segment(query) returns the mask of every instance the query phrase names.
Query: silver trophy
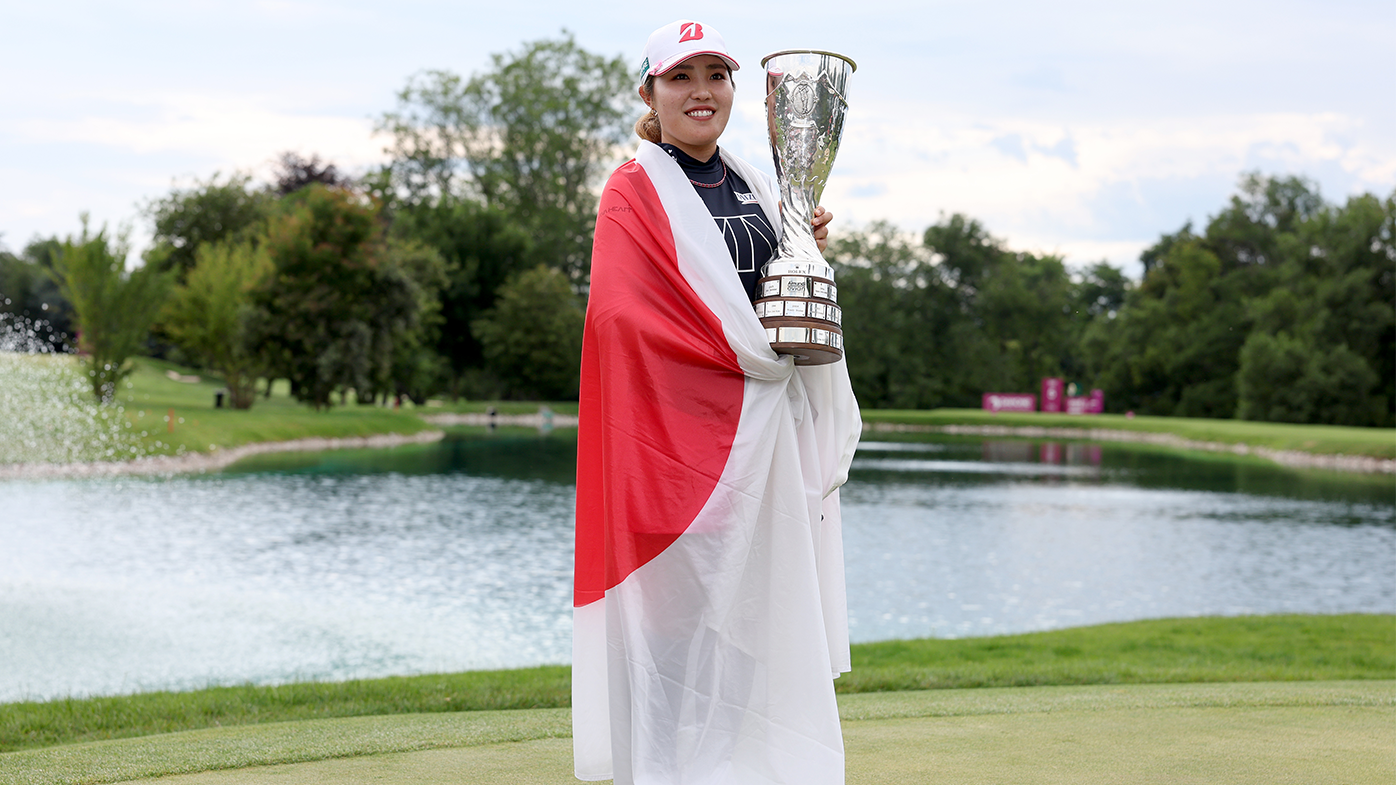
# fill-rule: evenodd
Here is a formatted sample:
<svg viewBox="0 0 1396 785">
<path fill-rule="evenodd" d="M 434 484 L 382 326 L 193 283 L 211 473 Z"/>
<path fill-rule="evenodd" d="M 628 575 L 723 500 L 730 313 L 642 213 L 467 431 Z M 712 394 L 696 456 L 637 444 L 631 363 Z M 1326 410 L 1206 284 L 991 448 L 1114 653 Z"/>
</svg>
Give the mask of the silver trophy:
<svg viewBox="0 0 1396 785">
<path fill-rule="evenodd" d="M 782 233 L 776 256 L 763 268 L 755 308 L 777 353 L 794 355 L 797 366 L 837 362 L 843 355 L 843 338 L 833 270 L 822 258 L 810 224 L 838 150 L 846 108 L 847 79 L 856 69 L 856 63 L 842 55 L 816 50 L 788 50 L 770 54 L 761 60 L 767 76 L 767 102 L 769 134 L 782 201 L 781 211 Z"/>
</svg>

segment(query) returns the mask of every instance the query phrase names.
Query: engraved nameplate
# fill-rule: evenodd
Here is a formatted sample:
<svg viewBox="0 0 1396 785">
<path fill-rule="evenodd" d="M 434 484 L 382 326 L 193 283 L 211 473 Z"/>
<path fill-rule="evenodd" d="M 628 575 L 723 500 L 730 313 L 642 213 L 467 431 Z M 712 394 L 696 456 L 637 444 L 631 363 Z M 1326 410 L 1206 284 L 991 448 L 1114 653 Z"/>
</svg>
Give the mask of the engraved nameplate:
<svg viewBox="0 0 1396 785">
<path fill-rule="evenodd" d="M 810 297 L 810 279 L 805 277 L 788 277 L 782 277 L 782 295 L 788 297 Z"/>
<path fill-rule="evenodd" d="M 809 343 L 808 339 L 809 329 L 801 327 L 780 327 L 778 330 L 778 343 Z"/>
<path fill-rule="evenodd" d="M 832 267 L 824 263 L 808 261 L 793 262 L 789 261 L 767 263 L 763 268 L 763 276 L 794 275 L 813 276 L 833 280 L 834 272 Z"/>
</svg>

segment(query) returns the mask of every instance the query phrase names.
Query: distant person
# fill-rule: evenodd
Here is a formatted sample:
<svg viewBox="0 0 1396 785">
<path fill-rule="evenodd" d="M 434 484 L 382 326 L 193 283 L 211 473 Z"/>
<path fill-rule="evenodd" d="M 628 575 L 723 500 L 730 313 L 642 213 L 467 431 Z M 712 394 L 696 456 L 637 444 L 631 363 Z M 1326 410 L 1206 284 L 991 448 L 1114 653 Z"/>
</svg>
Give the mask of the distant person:
<svg viewBox="0 0 1396 785">
<path fill-rule="evenodd" d="M 678 20 L 653 32 L 644 49 L 638 93 L 650 110 L 636 125 L 639 149 L 608 181 L 599 205 L 583 351 L 579 430 L 573 676 L 574 753 L 577 778 L 631 783 L 686 783 L 835 785 L 844 781 L 844 755 L 832 679 L 850 668 L 838 488 L 844 482 L 862 425 L 844 362 L 799 368 L 773 352 L 751 302 L 761 267 L 775 252 L 780 224 L 778 191 L 757 169 L 717 146 L 734 106 L 733 74 L 740 67 L 715 29 L 699 22 Z M 831 214 L 819 208 L 812 223 L 823 250 Z"/>
</svg>

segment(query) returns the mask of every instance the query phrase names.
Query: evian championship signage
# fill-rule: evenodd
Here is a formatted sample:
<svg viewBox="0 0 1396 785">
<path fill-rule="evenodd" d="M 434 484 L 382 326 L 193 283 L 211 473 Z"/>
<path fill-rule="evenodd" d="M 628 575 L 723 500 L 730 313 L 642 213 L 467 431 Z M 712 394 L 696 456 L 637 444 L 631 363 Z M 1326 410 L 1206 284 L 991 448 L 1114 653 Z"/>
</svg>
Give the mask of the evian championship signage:
<svg viewBox="0 0 1396 785">
<path fill-rule="evenodd" d="M 1043 413 L 1098 414 L 1103 413 L 1103 390 L 1093 389 L 1089 396 L 1066 396 L 1063 378 L 1049 377 L 1042 380 L 1041 396 Z M 991 412 L 1037 412 L 1037 396 L 1029 393 L 983 393 L 982 398 L 982 409 Z"/>
<path fill-rule="evenodd" d="M 1037 398 L 1035 394 L 1013 393 L 984 393 L 982 397 L 982 408 L 987 411 L 996 412 L 1035 412 L 1037 408 L 1036 404 Z"/>
</svg>

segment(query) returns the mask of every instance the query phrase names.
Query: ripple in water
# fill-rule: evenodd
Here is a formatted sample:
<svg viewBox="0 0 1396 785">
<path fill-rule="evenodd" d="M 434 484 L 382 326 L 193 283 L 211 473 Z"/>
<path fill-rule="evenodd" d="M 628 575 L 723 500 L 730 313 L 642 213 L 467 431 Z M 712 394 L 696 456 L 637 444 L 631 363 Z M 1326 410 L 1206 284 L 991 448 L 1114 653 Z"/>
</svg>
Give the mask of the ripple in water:
<svg viewBox="0 0 1396 785">
<path fill-rule="evenodd" d="M 568 662 L 570 651 L 574 443 L 559 438 L 469 437 L 427 447 L 282 458 L 278 471 L 184 478 L 0 482 L 0 700 L 316 679 L 326 680 Z M 1389 487 L 1364 491 L 1253 465 L 1157 458 L 1122 447 L 947 442 L 891 448 L 866 443 L 843 492 L 850 624 L 854 640 L 1008 633 L 1150 617 L 1282 612 L 1396 612 L 1396 509 Z M 1241 487 L 1308 488 L 1312 498 L 1240 491 Z"/>
</svg>

